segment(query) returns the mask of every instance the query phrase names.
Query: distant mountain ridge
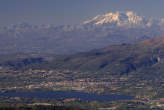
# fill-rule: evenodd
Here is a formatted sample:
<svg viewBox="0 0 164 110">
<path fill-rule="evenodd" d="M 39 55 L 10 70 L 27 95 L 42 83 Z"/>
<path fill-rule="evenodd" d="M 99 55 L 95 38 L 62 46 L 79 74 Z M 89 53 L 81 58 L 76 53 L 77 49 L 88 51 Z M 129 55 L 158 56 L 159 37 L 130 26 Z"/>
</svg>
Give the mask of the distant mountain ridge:
<svg viewBox="0 0 164 110">
<path fill-rule="evenodd" d="M 160 76 L 160 77 L 164 77 L 164 73 L 163 75 L 164 69 L 164 37 L 158 37 L 158 38 L 146 40 L 140 42 L 136 44 L 125 44 L 109 46 L 102 49 L 98 49 L 87 52 L 75 53 L 77 54 L 69 55 L 52 57 L 51 59 L 48 59 L 48 57 L 38 57 L 40 58 L 34 57 L 29 57 L 19 58 L 21 57 L 14 58 L 8 61 L 1 62 L 1 64 L 0 65 L 19 69 L 30 68 L 35 69 L 39 68 L 46 69 L 50 69 L 65 70 L 76 71 L 93 74 L 98 73 L 97 75 L 119 75 L 117 76 L 124 75 L 131 75 L 143 78 L 149 79 L 149 78 L 153 79 Z"/>
<path fill-rule="evenodd" d="M 155 46 L 156 47 L 164 45 L 164 37 L 156 37 L 158 38 L 153 38 L 139 42 L 138 44 L 148 46 Z"/>
<path fill-rule="evenodd" d="M 24 23 L 14 24 L 6 26 L 0 28 L 0 49 L 1 53 L 41 53 L 64 54 L 68 54 L 72 53 L 89 51 L 89 50 L 102 48 L 109 45 L 113 45 L 127 43 L 133 43 L 158 36 L 164 35 L 164 19 L 149 19 L 145 17 L 139 16 L 136 13 L 129 11 L 125 12 L 121 12 L 109 13 L 103 15 L 99 15 L 90 20 L 89 20 L 77 25 L 69 25 L 57 26 L 46 24 L 48 25 L 32 25 L 28 23 Z"/>
<path fill-rule="evenodd" d="M 117 26 L 129 25 L 134 24 L 138 25 L 141 24 L 147 24 L 142 22 L 146 19 L 142 18 L 144 17 L 138 16 L 134 13 L 132 11 L 128 11 L 126 12 L 121 12 L 111 13 L 107 13 L 103 15 L 98 15 L 91 20 L 87 21 L 84 22 L 84 24 L 92 23 L 96 25 L 98 25 L 106 23 L 116 23 Z"/>
</svg>

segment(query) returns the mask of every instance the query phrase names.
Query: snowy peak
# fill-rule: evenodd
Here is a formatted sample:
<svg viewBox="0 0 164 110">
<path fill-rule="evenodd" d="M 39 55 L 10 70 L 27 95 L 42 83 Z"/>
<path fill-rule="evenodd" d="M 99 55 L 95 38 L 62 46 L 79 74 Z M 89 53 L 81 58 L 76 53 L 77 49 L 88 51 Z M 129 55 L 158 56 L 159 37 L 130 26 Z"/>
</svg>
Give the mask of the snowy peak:
<svg viewBox="0 0 164 110">
<path fill-rule="evenodd" d="M 149 21 L 145 20 L 145 18 L 137 15 L 137 14 L 131 11 L 121 12 L 118 11 L 114 13 L 107 13 L 103 15 L 99 15 L 90 20 L 84 22 L 84 24 L 91 24 L 98 25 L 110 23 L 108 24 L 113 23 L 114 23 L 118 26 L 132 25 L 136 25 L 147 24 L 148 22 Z M 144 21 L 148 21 L 146 22 Z"/>
<path fill-rule="evenodd" d="M 142 22 L 143 18 L 144 17 L 138 16 L 134 13 L 132 12 L 127 12 L 126 14 L 128 17 L 128 21 L 135 24 Z"/>
</svg>

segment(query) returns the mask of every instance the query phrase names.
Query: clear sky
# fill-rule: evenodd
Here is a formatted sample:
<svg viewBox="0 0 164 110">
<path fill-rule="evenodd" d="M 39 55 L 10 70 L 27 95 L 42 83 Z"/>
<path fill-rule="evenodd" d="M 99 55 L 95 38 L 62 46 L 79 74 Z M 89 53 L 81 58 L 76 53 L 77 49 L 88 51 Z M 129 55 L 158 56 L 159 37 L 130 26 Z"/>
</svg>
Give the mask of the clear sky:
<svg viewBox="0 0 164 110">
<path fill-rule="evenodd" d="M 1 25 L 13 24 L 21 22 L 28 22 L 32 24 L 53 24 L 57 25 L 68 24 L 78 24 L 95 16 L 98 14 L 103 14 L 108 12 L 123 11 L 133 11 L 140 15 L 157 18 L 157 17 L 164 18 L 164 0 L 0 0 L 0 25 L 3 26 Z"/>
</svg>

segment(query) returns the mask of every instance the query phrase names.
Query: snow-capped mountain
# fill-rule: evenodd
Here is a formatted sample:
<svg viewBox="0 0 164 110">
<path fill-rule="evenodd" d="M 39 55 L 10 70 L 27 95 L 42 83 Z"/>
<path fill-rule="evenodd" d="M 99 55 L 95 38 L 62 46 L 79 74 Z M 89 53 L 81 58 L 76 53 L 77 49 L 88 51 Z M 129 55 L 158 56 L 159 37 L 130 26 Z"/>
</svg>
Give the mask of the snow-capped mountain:
<svg viewBox="0 0 164 110">
<path fill-rule="evenodd" d="M 84 21 L 83 24 L 90 24 L 97 25 L 108 24 L 112 25 L 110 24 L 115 24 L 115 26 L 122 27 L 131 27 L 129 28 L 138 26 L 143 27 L 150 27 L 154 24 L 153 23 L 157 22 L 155 23 L 158 25 L 164 24 L 164 19 L 154 20 L 156 19 L 147 19 L 146 17 L 140 16 L 139 16 L 135 13 L 131 11 L 121 12 L 118 11 L 114 13 L 107 13 L 103 15 L 97 15 L 97 16 L 90 20 Z"/>
<path fill-rule="evenodd" d="M 33 25 L 28 23 L 24 23 L 14 24 L 0 28 L 0 49 L 1 53 L 16 53 L 20 52 L 25 53 L 53 53 L 60 54 L 80 52 L 84 51 L 88 51 L 92 49 L 102 48 L 106 46 L 111 45 L 126 43 L 133 43 L 150 38 L 159 36 L 164 35 L 164 19 L 151 19 L 141 16 L 140 16 L 133 12 L 127 11 L 128 12 L 123 12 L 107 13 L 103 15 L 98 15 L 92 19 L 84 22 L 78 25 L 69 25 L 57 26 L 46 24 L 48 25 Z"/>
</svg>

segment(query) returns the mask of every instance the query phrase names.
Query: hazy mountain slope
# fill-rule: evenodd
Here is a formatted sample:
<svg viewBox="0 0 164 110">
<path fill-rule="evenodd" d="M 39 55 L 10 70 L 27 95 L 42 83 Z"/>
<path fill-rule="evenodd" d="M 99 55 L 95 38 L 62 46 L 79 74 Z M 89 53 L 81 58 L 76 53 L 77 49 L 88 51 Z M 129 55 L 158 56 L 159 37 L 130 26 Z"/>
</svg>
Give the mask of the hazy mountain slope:
<svg viewBox="0 0 164 110">
<path fill-rule="evenodd" d="M 126 44 L 109 46 L 105 48 L 101 49 L 93 50 L 89 52 L 78 53 L 72 55 L 54 56 L 47 56 L 43 57 L 41 56 L 23 55 L 23 57 L 19 57 L 22 55 L 8 56 L 10 58 L 2 61 L 1 59 L 5 59 L 6 56 L 0 57 L 0 69 L 9 71 L 9 73 L 2 71 L 2 87 L 9 84 L 12 87 L 16 87 L 11 85 L 15 85 L 16 83 L 20 84 L 24 87 L 28 84 L 32 85 L 33 84 L 45 84 L 46 90 L 52 89 L 52 86 L 46 86 L 52 82 L 56 83 L 60 82 L 63 83 L 63 80 L 69 83 L 69 81 L 72 83 L 78 84 L 79 79 L 85 80 L 86 85 L 90 85 L 90 81 L 92 86 L 88 86 L 85 90 L 89 88 L 94 89 L 93 86 L 100 82 L 100 85 L 96 86 L 96 88 L 104 88 L 99 90 L 102 92 L 107 93 L 130 94 L 137 98 L 141 98 L 146 96 L 150 96 L 150 98 L 159 98 L 163 97 L 164 61 L 164 37 L 159 37 L 155 39 L 151 39 L 140 42 L 136 44 Z M 44 89 L 44 86 L 40 86 L 40 88 Z M 61 84 L 60 86 L 63 91 L 63 87 Z M 64 87 L 67 86 L 64 82 Z M 148 97 L 144 98 L 147 100 Z M 16 73 L 14 72 L 16 68 Z M 47 69 L 48 71 L 44 70 Z"/>
<path fill-rule="evenodd" d="M 99 15 L 94 18 L 83 23 L 78 25 L 65 25 L 61 26 L 47 25 L 39 25 L 37 26 L 26 23 L 15 24 L 3 27 L 0 28 L 0 49 L 1 53 L 46 53 L 65 54 L 78 52 L 82 52 L 105 47 L 109 45 L 112 45 L 126 43 L 135 43 L 139 41 L 153 37 L 159 36 L 164 34 L 164 24 L 163 19 L 156 20 L 154 19 L 149 19 L 128 11 L 129 12 L 122 12 L 108 13 L 103 15 Z"/>
<path fill-rule="evenodd" d="M 123 75 L 128 75 L 137 73 L 138 74 L 143 74 L 146 76 L 152 76 L 160 74 L 161 78 L 163 75 L 164 69 L 164 37 L 159 37 L 161 38 L 146 40 L 142 42 L 141 42 L 134 45 L 129 45 L 127 44 L 115 46 L 110 46 L 103 49 L 91 51 L 89 52 L 76 54 L 71 56 L 63 57 L 60 59 L 58 58 L 53 61 L 53 64 L 55 68 L 75 70 L 78 71 L 86 71 L 102 73 L 108 74 Z M 155 45 L 158 44 L 160 45 Z"/>
<path fill-rule="evenodd" d="M 125 44 L 119 45 L 109 46 L 105 48 L 96 50 L 93 50 L 89 52 L 78 53 L 73 55 L 62 56 L 38 58 L 29 57 L 25 58 L 15 58 L 15 60 L 11 60 L 3 62 L 2 65 L 12 67 L 19 69 L 26 68 L 32 68 L 53 69 L 70 70 L 84 72 L 104 74 L 115 75 L 136 75 L 140 77 L 148 78 L 152 78 L 158 76 L 161 78 L 164 76 L 163 71 L 164 73 L 164 37 L 159 37 L 159 38 L 147 40 L 140 42 L 136 44 Z"/>
</svg>

